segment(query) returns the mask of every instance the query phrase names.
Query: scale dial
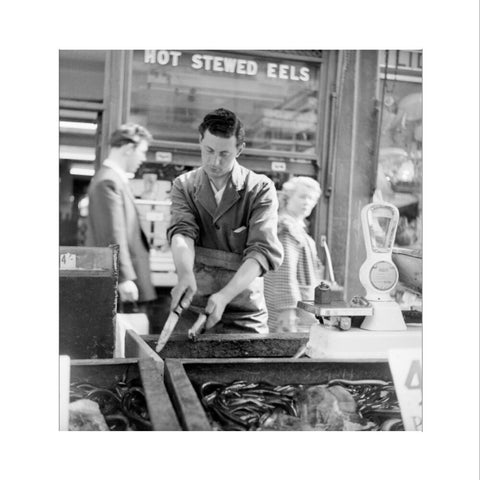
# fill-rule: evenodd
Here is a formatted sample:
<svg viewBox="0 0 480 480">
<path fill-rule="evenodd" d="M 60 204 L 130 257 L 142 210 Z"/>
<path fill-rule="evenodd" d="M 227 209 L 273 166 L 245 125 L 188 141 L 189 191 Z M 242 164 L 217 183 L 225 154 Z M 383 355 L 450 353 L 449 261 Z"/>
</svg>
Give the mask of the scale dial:
<svg viewBox="0 0 480 480">
<path fill-rule="evenodd" d="M 373 264 L 370 270 L 369 277 L 372 286 L 376 289 L 380 291 L 388 291 L 392 289 L 396 284 L 398 280 L 398 272 L 394 264 L 386 261 L 380 261 Z"/>
</svg>

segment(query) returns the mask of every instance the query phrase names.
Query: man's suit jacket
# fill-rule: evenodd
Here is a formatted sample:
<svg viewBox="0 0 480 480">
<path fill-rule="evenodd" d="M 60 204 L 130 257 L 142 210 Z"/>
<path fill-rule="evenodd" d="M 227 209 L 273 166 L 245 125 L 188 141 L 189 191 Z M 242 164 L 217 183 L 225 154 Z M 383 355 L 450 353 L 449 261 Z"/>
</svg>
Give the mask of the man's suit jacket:
<svg viewBox="0 0 480 480">
<path fill-rule="evenodd" d="M 119 282 L 132 279 L 136 284 L 139 291 L 139 301 L 147 301 L 155 299 L 155 290 L 152 283 L 149 260 L 149 250 L 147 238 L 141 227 L 133 195 L 129 187 L 115 170 L 106 166 L 102 166 L 92 179 L 88 189 L 89 203 L 89 210 L 86 246 L 106 246 L 113 244 L 119 244 Z"/>
</svg>

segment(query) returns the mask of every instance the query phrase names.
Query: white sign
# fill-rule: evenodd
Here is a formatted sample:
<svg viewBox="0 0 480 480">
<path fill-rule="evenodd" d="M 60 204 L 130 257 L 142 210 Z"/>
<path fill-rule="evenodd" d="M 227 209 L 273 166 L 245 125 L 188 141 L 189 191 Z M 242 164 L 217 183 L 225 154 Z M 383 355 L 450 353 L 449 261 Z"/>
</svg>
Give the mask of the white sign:
<svg viewBox="0 0 480 480">
<path fill-rule="evenodd" d="M 183 52 L 171 50 L 144 50 L 144 63 L 151 64 L 158 64 L 164 66 L 169 65 L 175 67 L 189 64 L 192 69 L 241 75 L 252 76 L 262 73 L 269 78 L 284 80 L 308 82 L 311 78 L 311 72 L 309 67 L 305 66 L 293 65 L 289 63 L 262 62 L 251 59 L 196 53 L 190 56 L 183 57 Z"/>
<path fill-rule="evenodd" d="M 172 161 L 172 154 L 171 152 L 157 151 L 155 155 L 156 162 L 169 163 Z"/>
<path fill-rule="evenodd" d="M 271 167 L 273 172 L 274 171 L 279 171 L 283 172 L 286 171 L 286 163 L 282 162 L 272 162 Z"/>
<path fill-rule="evenodd" d="M 69 253 L 65 253 L 60 255 L 60 270 L 67 270 L 76 269 L 76 255 L 74 254 Z"/>
<path fill-rule="evenodd" d="M 414 431 L 423 431 L 423 396 L 422 353 L 421 349 L 410 348 L 406 349 L 393 349 L 388 352 L 388 359 L 394 382 L 395 389 L 399 403 L 403 422 L 405 430 Z"/>
<path fill-rule="evenodd" d="M 162 212 L 150 211 L 146 213 L 146 220 L 149 221 L 163 221 L 165 218 L 165 214 Z"/>
<path fill-rule="evenodd" d="M 69 412 L 70 380 L 70 357 L 66 355 L 60 355 L 59 360 L 59 417 L 60 431 L 68 431 L 69 421 Z"/>
</svg>

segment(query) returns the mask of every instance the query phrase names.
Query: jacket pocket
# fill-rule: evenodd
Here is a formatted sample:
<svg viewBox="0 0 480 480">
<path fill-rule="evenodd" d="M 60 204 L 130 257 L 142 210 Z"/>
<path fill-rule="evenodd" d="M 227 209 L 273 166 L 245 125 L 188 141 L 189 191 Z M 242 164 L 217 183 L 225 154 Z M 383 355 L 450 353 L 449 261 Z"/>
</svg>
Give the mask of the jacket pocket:
<svg viewBox="0 0 480 480">
<path fill-rule="evenodd" d="M 239 254 L 243 254 L 244 249 L 245 251 L 247 237 L 248 233 L 248 228 L 239 228 L 231 231 L 229 235 L 229 245 L 232 251 Z"/>
</svg>

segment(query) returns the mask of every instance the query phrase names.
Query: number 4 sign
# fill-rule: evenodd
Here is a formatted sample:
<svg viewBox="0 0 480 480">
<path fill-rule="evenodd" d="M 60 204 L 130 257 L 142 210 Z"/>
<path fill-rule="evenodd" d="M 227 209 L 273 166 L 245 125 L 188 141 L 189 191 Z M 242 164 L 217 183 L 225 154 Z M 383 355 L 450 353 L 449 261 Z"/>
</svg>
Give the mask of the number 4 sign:
<svg viewBox="0 0 480 480">
<path fill-rule="evenodd" d="M 405 430 L 412 430 L 423 431 L 423 423 L 422 397 L 423 389 L 422 366 L 422 353 L 421 349 L 415 349 L 393 349 L 389 351 L 388 356 L 389 363 L 393 378 L 396 392 L 400 407 Z"/>
<path fill-rule="evenodd" d="M 60 255 L 60 270 L 65 270 L 76 269 L 76 255 L 74 254 L 69 253 L 65 253 Z"/>
</svg>

